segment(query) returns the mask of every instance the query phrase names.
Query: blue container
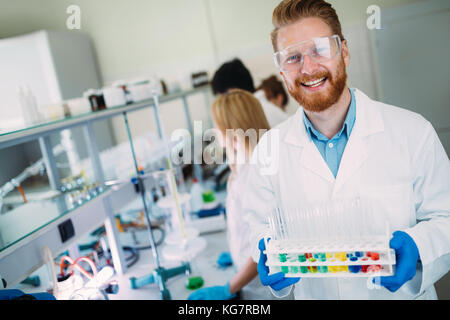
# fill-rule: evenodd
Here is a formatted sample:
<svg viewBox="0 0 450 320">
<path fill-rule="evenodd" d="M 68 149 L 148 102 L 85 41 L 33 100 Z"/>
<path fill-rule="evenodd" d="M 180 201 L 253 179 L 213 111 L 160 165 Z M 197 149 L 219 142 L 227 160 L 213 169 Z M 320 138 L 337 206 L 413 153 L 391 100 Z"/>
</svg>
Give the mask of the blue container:
<svg viewBox="0 0 450 320">
<path fill-rule="evenodd" d="M 360 272 L 361 268 L 361 266 L 348 266 L 350 272 L 352 273 L 356 273 Z"/>
</svg>

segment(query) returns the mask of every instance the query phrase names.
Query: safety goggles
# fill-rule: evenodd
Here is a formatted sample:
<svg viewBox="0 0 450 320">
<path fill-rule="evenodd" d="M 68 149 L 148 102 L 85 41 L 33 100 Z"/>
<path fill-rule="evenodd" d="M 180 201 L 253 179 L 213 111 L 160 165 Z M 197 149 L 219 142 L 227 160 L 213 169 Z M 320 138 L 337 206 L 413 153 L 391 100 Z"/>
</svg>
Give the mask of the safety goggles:
<svg viewBox="0 0 450 320">
<path fill-rule="evenodd" d="M 309 56 L 314 61 L 320 64 L 321 63 L 327 62 L 333 59 L 341 53 L 342 49 L 342 43 L 340 38 L 337 34 L 329 37 L 314 38 L 291 45 L 284 49 L 279 51 L 274 54 L 274 60 L 277 67 L 280 71 L 288 73 L 293 72 L 298 72 L 302 68 L 305 55 Z"/>
</svg>

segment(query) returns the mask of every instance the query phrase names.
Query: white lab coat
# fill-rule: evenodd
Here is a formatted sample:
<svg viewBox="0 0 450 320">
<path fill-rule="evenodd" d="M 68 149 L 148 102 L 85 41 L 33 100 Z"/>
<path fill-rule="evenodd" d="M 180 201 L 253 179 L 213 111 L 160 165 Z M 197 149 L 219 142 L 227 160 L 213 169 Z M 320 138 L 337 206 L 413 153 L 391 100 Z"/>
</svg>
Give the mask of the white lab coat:
<svg viewBox="0 0 450 320">
<path fill-rule="evenodd" d="M 227 186 L 227 197 L 226 201 L 227 219 L 227 238 L 230 252 L 236 272 L 240 270 L 251 256 L 251 247 L 249 239 L 249 229 L 248 224 L 244 221 L 242 203 L 242 193 L 245 188 L 245 183 L 248 171 L 248 165 L 237 166 L 237 173 L 232 173 Z M 274 298 L 266 288 L 261 283 L 258 276 L 241 290 L 241 298 L 245 300 L 265 300 Z"/>
<path fill-rule="evenodd" d="M 265 218 L 271 207 L 299 208 L 330 200 L 360 197 L 376 199 L 377 218 L 389 220 L 391 232 L 401 230 L 407 232 L 414 240 L 418 248 L 421 260 L 415 277 L 394 294 L 383 287 L 379 289 L 370 289 L 365 278 L 305 278 L 293 286 L 296 299 L 437 299 L 433 284 L 449 271 L 450 265 L 450 161 L 431 124 L 418 114 L 372 100 L 359 90 L 355 90 L 356 106 L 356 121 L 342 158 L 337 178 L 334 177 L 315 145 L 310 139 L 304 127 L 301 109 L 287 121 L 264 135 L 254 152 L 249 172 L 246 192 L 241 195 L 245 200 L 245 218 L 251 229 L 252 257 L 257 262 L 259 258 L 258 241 L 264 236 L 270 236 Z M 273 175 L 264 175 L 260 169 L 270 167 L 271 159 L 260 150 L 266 150 L 272 141 L 279 144 L 279 169 Z M 283 290 L 277 293 L 281 296 L 288 290 Z"/>
<path fill-rule="evenodd" d="M 272 128 L 280 124 L 289 118 L 289 114 L 288 114 L 267 99 L 263 90 L 259 90 L 254 93 L 254 95 L 258 100 L 261 104 L 269 124 L 271 128 Z"/>
</svg>

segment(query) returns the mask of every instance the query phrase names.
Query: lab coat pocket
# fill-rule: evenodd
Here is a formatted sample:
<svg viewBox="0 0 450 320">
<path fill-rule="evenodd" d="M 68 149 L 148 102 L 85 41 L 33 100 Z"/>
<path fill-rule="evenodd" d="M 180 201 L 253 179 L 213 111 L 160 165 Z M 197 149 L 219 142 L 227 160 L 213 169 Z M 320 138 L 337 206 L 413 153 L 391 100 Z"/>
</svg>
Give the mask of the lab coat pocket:
<svg viewBox="0 0 450 320">
<path fill-rule="evenodd" d="M 361 199 L 366 199 L 372 215 L 374 224 L 380 227 L 385 226 L 388 221 L 391 232 L 408 228 L 413 224 L 415 224 L 414 211 L 412 200 L 412 188 L 410 184 L 399 184 L 395 185 L 386 185 L 366 186 L 360 189 L 360 195 Z"/>
</svg>

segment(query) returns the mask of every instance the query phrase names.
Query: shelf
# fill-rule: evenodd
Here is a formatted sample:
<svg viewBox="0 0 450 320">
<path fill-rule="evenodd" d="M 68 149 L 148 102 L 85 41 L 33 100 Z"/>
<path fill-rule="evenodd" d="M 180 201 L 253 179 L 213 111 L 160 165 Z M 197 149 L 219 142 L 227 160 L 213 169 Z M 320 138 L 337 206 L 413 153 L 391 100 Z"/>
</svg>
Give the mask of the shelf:
<svg viewBox="0 0 450 320">
<path fill-rule="evenodd" d="M 121 184 L 107 187 L 97 196 L 78 205 L 71 204 L 64 195 L 40 202 L 31 202 L 10 211 L 0 216 L 0 275 L 7 280 L 9 286 L 14 286 L 45 263 L 43 259 L 43 248 L 47 246 L 54 256 L 75 245 L 79 239 L 104 224 L 107 238 L 116 272 L 122 275 L 126 270 L 125 258 L 119 240 L 119 234 L 115 223 L 114 214 L 139 196 L 136 192 L 133 184 L 129 181 L 122 182 Z M 140 102 L 124 106 L 120 106 L 92 113 L 88 113 L 57 120 L 44 122 L 7 131 L 0 132 L 0 149 L 5 148 L 41 138 L 41 150 L 47 151 L 43 155 L 47 169 L 50 173 L 56 170 L 56 166 L 48 138 L 49 134 L 79 126 L 84 126 L 88 149 L 96 179 L 102 185 L 104 181 L 103 171 L 91 124 L 96 121 L 102 120 L 154 106 L 154 99 L 149 99 Z M 207 85 L 190 90 L 159 97 L 159 104 L 182 98 L 185 111 L 186 120 L 190 123 L 187 97 L 199 93 L 205 93 L 209 94 L 210 86 Z M 58 226 L 70 219 L 73 224 L 75 235 L 64 243 L 61 238 Z M 160 124 L 159 113 L 155 114 L 159 130 Z"/>
<path fill-rule="evenodd" d="M 79 205 L 65 209 L 62 198 L 45 204 L 36 204 L 36 212 L 26 210 L 22 217 L 12 210 L 11 219 L 17 219 L 17 225 L 23 224 L 23 218 L 32 215 L 40 220 L 43 224 L 35 223 L 27 228 L 29 230 L 22 230 L 22 234 L 17 235 L 16 239 L 2 248 L 0 252 L 0 268 L 2 277 L 7 280 L 9 288 L 23 280 L 27 276 L 42 266 L 45 262 L 43 258 L 43 247 L 48 246 L 53 254 L 57 255 L 76 243 L 82 237 L 86 236 L 102 225 L 131 200 L 137 197 L 133 184 L 128 183 L 108 188 L 96 197 Z M 73 223 L 75 233 L 74 237 L 63 243 L 59 233 L 58 225 L 70 219 Z M 44 218 L 38 217 L 45 213 Z M 4 226 L 1 220 L 0 226 Z M 34 225 L 36 229 L 32 230 Z"/>
<path fill-rule="evenodd" d="M 0 149 L 3 148 L 9 147 L 36 139 L 54 132 L 58 132 L 62 130 L 68 129 L 88 123 L 111 118 L 126 112 L 127 113 L 154 106 L 154 99 L 150 99 L 128 105 L 115 107 L 104 110 L 77 115 L 52 121 L 48 121 L 27 126 L 11 129 L 8 131 L 0 131 Z M 164 103 L 199 93 L 210 89 L 209 84 L 201 87 L 186 91 L 179 92 L 159 97 L 159 102 Z"/>
<path fill-rule="evenodd" d="M 110 188 L 105 188 L 90 199 L 85 199 L 80 203 L 72 203 L 67 195 L 63 194 L 48 200 L 31 202 L 24 204 L 4 214 L 0 215 L 0 254 L 5 250 L 35 233 L 44 228 L 53 222 L 67 215 L 73 211 L 107 192 Z"/>
</svg>

